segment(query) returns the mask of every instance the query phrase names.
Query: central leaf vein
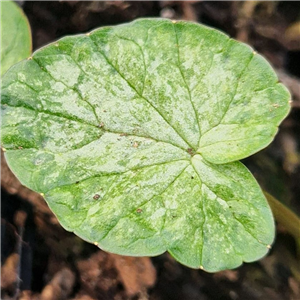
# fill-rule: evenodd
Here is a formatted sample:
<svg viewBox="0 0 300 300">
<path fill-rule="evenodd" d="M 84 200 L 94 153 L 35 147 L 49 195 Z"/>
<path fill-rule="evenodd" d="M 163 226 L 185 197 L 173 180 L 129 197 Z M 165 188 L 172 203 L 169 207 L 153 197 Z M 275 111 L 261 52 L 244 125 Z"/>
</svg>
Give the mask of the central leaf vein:
<svg viewBox="0 0 300 300">
<path fill-rule="evenodd" d="M 199 134 L 198 140 L 196 144 L 199 145 L 199 142 L 201 134 L 200 123 L 198 114 L 195 107 L 194 103 L 192 99 L 191 92 L 186 80 L 186 79 L 182 70 L 181 64 L 180 53 L 180 47 L 178 38 L 178 34 L 176 28 L 176 24 L 172 23 L 173 25 L 175 36 L 176 41 L 177 57 L 177 66 L 179 70 L 185 86 L 186 86 L 187 91 L 188 93 L 188 97 L 193 109 L 197 123 Z"/>
<path fill-rule="evenodd" d="M 150 101 L 139 93 L 138 91 L 125 77 L 112 63 L 104 53 L 95 42 L 91 39 L 91 40 L 97 48 L 99 53 L 103 56 L 107 63 L 108 64 L 117 72 L 130 87 L 140 98 L 145 100 L 164 120 L 177 134 L 186 144 L 192 148 L 193 148 L 183 135 L 181 135 L 177 129 L 170 124 L 170 123 L 160 110 Z"/>
</svg>

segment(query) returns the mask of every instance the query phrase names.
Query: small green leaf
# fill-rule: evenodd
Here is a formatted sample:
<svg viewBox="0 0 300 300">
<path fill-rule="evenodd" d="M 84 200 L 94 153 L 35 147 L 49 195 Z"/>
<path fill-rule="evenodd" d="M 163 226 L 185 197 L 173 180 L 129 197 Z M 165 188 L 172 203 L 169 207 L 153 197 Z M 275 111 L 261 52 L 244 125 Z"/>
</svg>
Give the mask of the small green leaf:
<svg viewBox="0 0 300 300">
<path fill-rule="evenodd" d="M 197 24 L 182 21 L 177 23 L 162 19 L 142 19 L 125 25 L 97 29 L 90 34 L 64 38 L 34 53 L 32 59 L 15 65 L 3 78 L 2 97 L 2 141 L 8 163 L 23 184 L 34 190 L 44 194 L 46 200 L 64 227 L 105 250 L 124 255 L 151 256 L 168 251 L 181 263 L 194 268 L 201 268 L 211 272 L 239 266 L 243 261 L 252 262 L 266 254 L 274 238 L 274 222 L 267 202 L 255 179 L 238 160 L 259 151 L 271 142 L 279 124 L 289 111 L 289 93 L 279 81 L 268 62 L 249 47 L 232 39 L 216 30 Z"/>
<path fill-rule="evenodd" d="M 27 19 L 22 10 L 18 6 L 17 4 L 12 1 L 0 1 L 1 15 L 1 76 L 13 65 L 18 62 L 30 56 L 31 52 L 31 33 L 29 24 Z"/>
</svg>

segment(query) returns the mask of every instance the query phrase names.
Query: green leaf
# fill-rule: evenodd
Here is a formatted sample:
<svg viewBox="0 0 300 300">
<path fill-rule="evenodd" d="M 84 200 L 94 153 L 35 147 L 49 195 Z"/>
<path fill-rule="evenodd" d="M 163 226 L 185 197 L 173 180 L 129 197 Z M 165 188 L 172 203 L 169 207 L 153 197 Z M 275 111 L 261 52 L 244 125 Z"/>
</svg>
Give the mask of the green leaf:
<svg viewBox="0 0 300 300">
<path fill-rule="evenodd" d="M 252 262 L 266 254 L 274 238 L 274 222 L 267 202 L 255 179 L 241 163 L 235 161 L 253 154 L 268 145 L 272 140 L 279 124 L 288 113 L 290 96 L 286 88 L 280 83 L 267 61 L 248 46 L 231 39 L 219 31 L 197 24 L 181 21 L 177 23 L 162 19 L 142 19 L 120 26 L 100 28 L 89 34 L 64 38 L 34 53 L 32 59 L 17 64 L 3 77 L 2 98 L 2 141 L 10 167 L 24 185 L 43 194 L 50 207 L 66 229 L 108 251 L 124 255 L 151 256 L 168 251 L 181 263 L 194 268 L 201 268 L 211 272 L 239 266 L 243 261 Z"/>
<path fill-rule="evenodd" d="M 31 33 L 29 24 L 27 19 L 23 12 L 15 2 L 11 1 L 0 1 L 1 17 L 1 46 L 0 50 L 1 54 L 1 76 L 13 65 L 18 62 L 30 56 L 31 52 Z"/>
</svg>

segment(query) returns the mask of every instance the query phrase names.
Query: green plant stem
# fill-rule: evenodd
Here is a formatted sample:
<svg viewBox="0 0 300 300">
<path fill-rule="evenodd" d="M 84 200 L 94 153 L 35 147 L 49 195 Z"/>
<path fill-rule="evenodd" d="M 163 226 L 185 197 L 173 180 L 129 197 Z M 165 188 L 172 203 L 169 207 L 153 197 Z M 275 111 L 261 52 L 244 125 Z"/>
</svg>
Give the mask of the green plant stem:
<svg viewBox="0 0 300 300">
<path fill-rule="evenodd" d="M 264 193 L 271 208 L 275 218 L 277 222 L 285 228 L 288 233 L 292 235 L 295 239 L 297 246 L 297 250 L 299 258 L 300 256 L 300 220 L 299 216 L 298 216 L 287 207 L 274 197 L 265 191 L 264 192 Z"/>
</svg>

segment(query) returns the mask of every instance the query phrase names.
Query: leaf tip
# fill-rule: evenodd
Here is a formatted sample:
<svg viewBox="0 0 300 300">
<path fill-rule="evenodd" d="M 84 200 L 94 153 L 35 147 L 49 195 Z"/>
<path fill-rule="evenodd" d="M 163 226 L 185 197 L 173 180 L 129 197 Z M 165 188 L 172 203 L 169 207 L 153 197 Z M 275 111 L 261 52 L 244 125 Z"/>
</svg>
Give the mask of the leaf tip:
<svg viewBox="0 0 300 300">
<path fill-rule="evenodd" d="M 98 247 L 99 245 L 99 243 L 98 242 L 94 242 L 93 244 Z"/>
<path fill-rule="evenodd" d="M 270 249 L 273 247 L 271 245 L 267 245 L 267 248 Z"/>
<path fill-rule="evenodd" d="M 6 148 L 2 147 L 2 151 L 5 152 L 7 151 Z"/>
<path fill-rule="evenodd" d="M 45 195 L 44 193 L 40 193 L 40 194 L 43 198 Z"/>
<path fill-rule="evenodd" d="M 30 57 L 27 58 L 27 60 L 32 60 L 33 59 L 31 55 Z"/>
<path fill-rule="evenodd" d="M 204 270 L 204 268 L 201 264 L 199 268 L 202 270 Z"/>
</svg>

